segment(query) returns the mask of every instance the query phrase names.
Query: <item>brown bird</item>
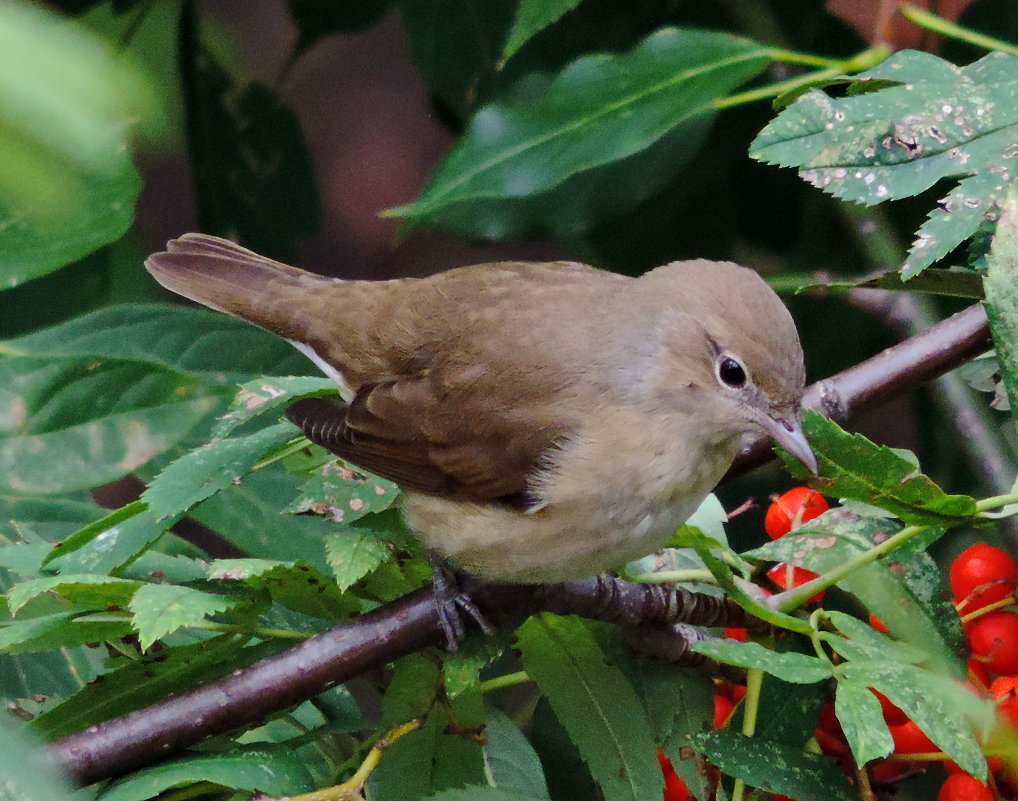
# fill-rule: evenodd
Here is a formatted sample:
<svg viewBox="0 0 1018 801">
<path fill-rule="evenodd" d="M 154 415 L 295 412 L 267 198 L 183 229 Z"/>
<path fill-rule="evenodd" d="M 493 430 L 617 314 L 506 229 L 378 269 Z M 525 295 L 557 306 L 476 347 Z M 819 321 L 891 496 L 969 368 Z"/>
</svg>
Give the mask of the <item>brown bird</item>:
<svg viewBox="0 0 1018 801">
<path fill-rule="evenodd" d="M 165 287 L 185 297 L 256 324 L 291 341 L 339 385 L 342 401 L 307 399 L 294 402 L 287 414 L 311 439 L 349 461 L 401 485 L 406 522 L 429 548 L 471 574 L 502 581 L 547 582 L 590 576 L 661 548 L 730 467 L 744 437 L 766 432 L 813 471 L 817 465 L 797 419 L 804 382 L 803 355 L 793 321 L 778 297 L 753 270 L 731 263 L 700 260 L 672 263 L 632 279 L 573 262 L 507 262 L 464 267 L 426 278 L 369 282 L 327 278 L 270 260 L 217 237 L 188 233 L 145 261 L 148 271 Z"/>
</svg>

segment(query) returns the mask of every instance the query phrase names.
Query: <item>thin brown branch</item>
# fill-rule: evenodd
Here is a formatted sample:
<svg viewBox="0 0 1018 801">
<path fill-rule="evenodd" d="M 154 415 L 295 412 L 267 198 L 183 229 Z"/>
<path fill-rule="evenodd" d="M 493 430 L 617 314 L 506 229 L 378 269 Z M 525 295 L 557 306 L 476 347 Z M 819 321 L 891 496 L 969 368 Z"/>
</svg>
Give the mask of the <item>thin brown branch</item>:
<svg viewBox="0 0 1018 801">
<path fill-rule="evenodd" d="M 79 782 L 88 783 L 114 776 L 175 753 L 211 735 L 258 722 L 275 711 L 307 699 L 368 669 L 443 640 L 436 606 L 429 591 L 418 591 L 217 681 L 55 741 L 47 748 L 50 760 Z M 650 623 L 670 625 L 680 620 L 699 625 L 744 625 L 744 615 L 732 605 L 616 580 L 594 579 L 544 587 L 477 585 L 471 592 L 483 612 L 494 622 L 511 621 L 540 608 L 561 613 L 579 613 L 629 626 Z M 984 311 L 977 305 L 852 368 L 808 388 L 806 404 L 838 420 L 911 389 L 963 363 L 989 347 L 989 332 Z M 739 463 L 743 471 L 751 459 L 763 462 L 770 450 L 762 442 Z"/>
</svg>

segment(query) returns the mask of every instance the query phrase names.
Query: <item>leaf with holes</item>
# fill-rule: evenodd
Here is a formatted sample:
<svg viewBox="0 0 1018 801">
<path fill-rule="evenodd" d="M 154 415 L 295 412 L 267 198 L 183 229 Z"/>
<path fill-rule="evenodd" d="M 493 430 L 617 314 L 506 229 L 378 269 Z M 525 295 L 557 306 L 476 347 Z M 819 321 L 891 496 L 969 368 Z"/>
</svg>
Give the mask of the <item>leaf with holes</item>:
<svg viewBox="0 0 1018 801">
<path fill-rule="evenodd" d="M 761 132 L 751 147 L 751 156 L 769 163 L 798 168 L 803 179 L 840 198 L 869 205 L 919 194 L 945 178 L 959 178 L 956 188 L 944 196 L 918 233 L 902 272 L 906 278 L 917 274 L 972 236 L 985 220 L 995 220 L 1013 173 L 1011 165 L 1018 152 L 1018 56 L 995 52 L 966 67 L 957 67 L 933 55 L 915 51 L 901 51 L 857 78 L 856 90 L 836 99 L 817 88 L 797 99 Z M 867 81 L 879 88 L 865 92 Z"/>
</svg>

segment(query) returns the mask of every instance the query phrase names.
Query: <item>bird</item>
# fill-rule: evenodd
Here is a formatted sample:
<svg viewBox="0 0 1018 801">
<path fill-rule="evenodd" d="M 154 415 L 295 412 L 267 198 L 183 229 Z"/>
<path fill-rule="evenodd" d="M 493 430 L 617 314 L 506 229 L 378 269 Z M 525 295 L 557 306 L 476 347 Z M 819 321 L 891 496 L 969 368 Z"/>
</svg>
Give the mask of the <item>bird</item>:
<svg viewBox="0 0 1018 801">
<path fill-rule="evenodd" d="M 805 378 L 803 353 L 792 316 L 775 293 L 753 269 L 730 262 L 699 259 L 673 262 L 632 278 L 571 261 L 492 263 L 459 267 L 427 277 L 372 281 L 326 277 L 269 259 L 215 236 L 190 232 L 147 258 L 144 265 L 160 285 L 193 301 L 240 318 L 287 339 L 337 384 L 337 398 L 303 398 L 291 404 L 286 414 L 311 440 L 356 466 L 399 484 L 405 522 L 430 551 L 467 574 L 500 582 L 536 584 L 590 577 L 659 550 L 721 480 L 746 438 L 767 434 L 815 474 L 818 465 L 798 419 Z"/>
</svg>

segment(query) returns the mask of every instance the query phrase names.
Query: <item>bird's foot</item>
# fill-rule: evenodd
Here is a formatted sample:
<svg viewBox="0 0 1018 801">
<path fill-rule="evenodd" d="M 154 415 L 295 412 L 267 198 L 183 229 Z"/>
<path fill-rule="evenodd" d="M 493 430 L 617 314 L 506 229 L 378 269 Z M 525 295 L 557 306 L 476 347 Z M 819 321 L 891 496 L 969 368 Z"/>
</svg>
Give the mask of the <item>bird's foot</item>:
<svg viewBox="0 0 1018 801">
<path fill-rule="evenodd" d="M 433 589 L 441 627 L 445 635 L 447 651 L 456 651 L 465 635 L 464 615 L 469 616 L 487 636 L 494 634 L 494 629 L 478 608 L 469 595 L 461 591 L 456 573 L 439 557 L 433 553 L 430 558 L 433 576 Z"/>
</svg>

